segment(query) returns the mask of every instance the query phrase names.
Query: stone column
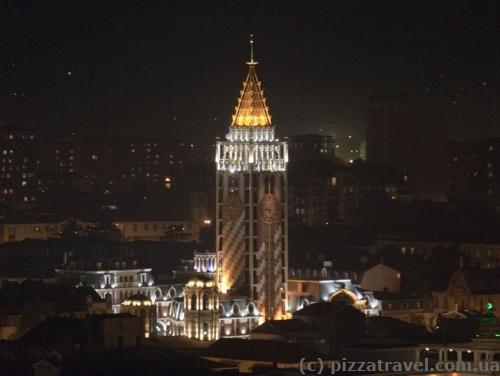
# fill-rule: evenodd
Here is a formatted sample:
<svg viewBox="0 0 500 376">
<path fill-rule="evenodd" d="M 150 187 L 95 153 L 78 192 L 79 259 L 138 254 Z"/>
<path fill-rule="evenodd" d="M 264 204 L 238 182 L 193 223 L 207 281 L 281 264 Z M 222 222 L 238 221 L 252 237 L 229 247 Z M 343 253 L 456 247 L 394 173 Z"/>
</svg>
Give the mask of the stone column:
<svg viewBox="0 0 500 376">
<path fill-rule="evenodd" d="M 420 358 L 422 349 L 418 348 L 416 348 L 414 352 L 414 361 L 416 362 L 420 361 Z"/>
<path fill-rule="evenodd" d="M 473 367 L 477 368 L 479 364 L 480 358 L 480 352 L 476 351 L 473 351 Z"/>
</svg>

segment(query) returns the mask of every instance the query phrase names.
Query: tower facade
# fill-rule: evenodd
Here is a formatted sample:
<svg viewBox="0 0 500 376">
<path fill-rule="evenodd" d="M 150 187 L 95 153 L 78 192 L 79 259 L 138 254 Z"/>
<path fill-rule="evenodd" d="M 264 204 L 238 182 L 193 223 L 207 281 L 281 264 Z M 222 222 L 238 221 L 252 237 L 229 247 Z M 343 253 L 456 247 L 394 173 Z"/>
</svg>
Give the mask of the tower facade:
<svg viewBox="0 0 500 376">
<path fill-rule="evenodd" d="M 233 295 L 247 295 L 256 301 L 259 311 L 266 320 L 285 317 L 287 309 L 288 249 L 287 195 L 287 178 L 288 146 L 286 141 L 279 141 L 275 136 L 275 131 L 260 82 L 256 73 L 257 62 L 253 60 L 253 42 L 251 41 L 251 58 L 248 64 L 249 70 L 241 91 L 229 129 L 224 141 L 217 141 L 215 158 L 217 171 L 216 186 L 216 217 L 217 283 L 221 292 Z"/>
<path fill-rule="evenodd" d="M 186 285 L 184 289 L 184 306 L 185 334 L 190 338 L 201 340 L 217 340 L 219 337 L 219 313 L 218 308 L 219 304 L 217 287 L 211 278 L 204 276 L 199 276 L 190 280 Z"/>
</svg>

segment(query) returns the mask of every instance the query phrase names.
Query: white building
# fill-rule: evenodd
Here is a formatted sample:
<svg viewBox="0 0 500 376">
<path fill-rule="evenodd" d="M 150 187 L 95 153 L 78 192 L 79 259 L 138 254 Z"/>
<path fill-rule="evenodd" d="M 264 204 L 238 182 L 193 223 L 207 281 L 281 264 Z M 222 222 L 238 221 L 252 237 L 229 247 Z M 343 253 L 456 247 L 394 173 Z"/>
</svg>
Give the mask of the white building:
<svg viewBox="0 0 500 376">
<path fill-rule="evenodd" d="M 381 263 L 376 265 L 363 272 L 363 275 L 360 284 L 361 288 L 370 290 L 375 291 L 386 292 L 399 293 L 400 289 L 400 284 L 401 276 L 399 271 Z"/>
<path fill-rule="evenodd" d="M 119 313 L 121 310 L 121 304 L 128 298 L 134 295 L 141 294 L 150 298 L 155 301 L 157 294 L 157 289 L 154 284 L 151 268 L 139 268 L 135 261 L 130 262 L 122 261 L 113 261 L 111 262 L 96 262 L 92 264 L 86 264 L 78 265 L 70 264 L 66 268 L 56 269 L 56 281 L 69 284 L 90 286 L 93 287 L 100 296 L 111 301 L 114 313 Z"/>
</svg>

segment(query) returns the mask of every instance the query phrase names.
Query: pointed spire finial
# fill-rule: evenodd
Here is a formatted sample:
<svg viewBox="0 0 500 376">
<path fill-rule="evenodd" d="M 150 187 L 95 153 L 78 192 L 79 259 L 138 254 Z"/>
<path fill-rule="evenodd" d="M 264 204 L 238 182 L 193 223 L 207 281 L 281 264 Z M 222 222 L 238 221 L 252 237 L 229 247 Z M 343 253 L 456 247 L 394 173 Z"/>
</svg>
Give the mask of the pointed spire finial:
<svg viewBox="0 0 500 376">
<path fill-rule="evenodd" d="M 250 34 L 250 61 L 246 64 L 251 65 L 256 65 L 257 63 L 254 59 L 254 38 L 253 40 L 254 35 L 252 34 Z"/>
<path fill-rule="evenodd" d="M 269 108 L 266 104 L 266 99 L 255 69 L 255 65 L 258 64 L 254 59 L 253 41 L 253 34 L 250 34 L 250 60 L 246 63 L 249 67 L 248 73 L 243 85 L 232 120 L 231 126 L 239 126 L 244 127 L 255 126 L 260 127 L 272 125 L 271 116 L 269 113 Z"/>
</svg>

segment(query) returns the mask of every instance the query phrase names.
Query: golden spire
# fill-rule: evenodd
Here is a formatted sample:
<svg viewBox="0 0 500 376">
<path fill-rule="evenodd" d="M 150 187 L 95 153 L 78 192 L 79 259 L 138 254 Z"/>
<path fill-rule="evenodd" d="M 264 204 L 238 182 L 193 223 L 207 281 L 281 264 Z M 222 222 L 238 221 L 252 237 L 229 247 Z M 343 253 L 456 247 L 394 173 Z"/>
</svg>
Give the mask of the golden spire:
<svg viewBox="0 0 500 376">
<path fill-rule="evenodd" d="M 250 61 L 246 63 L 249 65 L 256 65 L 257 63 L 258 62 L 254 61 L 254 49 L 253 45 L 254 43 L 253 38 L 253 34 L 250 34 Z"/>
<path fill-rule="evenodd" d="M 271 117 L 269 113 L 269 109 L 266 104 L 266 100 L 255 70 L 255 66 L 257 63 L 254 59 L 254 46 L 253 35 L 250 35 L 250 61 L 246 63 L 249 65 L 249 71 L 240 94 L 234 115 L 232 117 L 232 121 L 231 126 L 271 126 Z"/>
</svg>

